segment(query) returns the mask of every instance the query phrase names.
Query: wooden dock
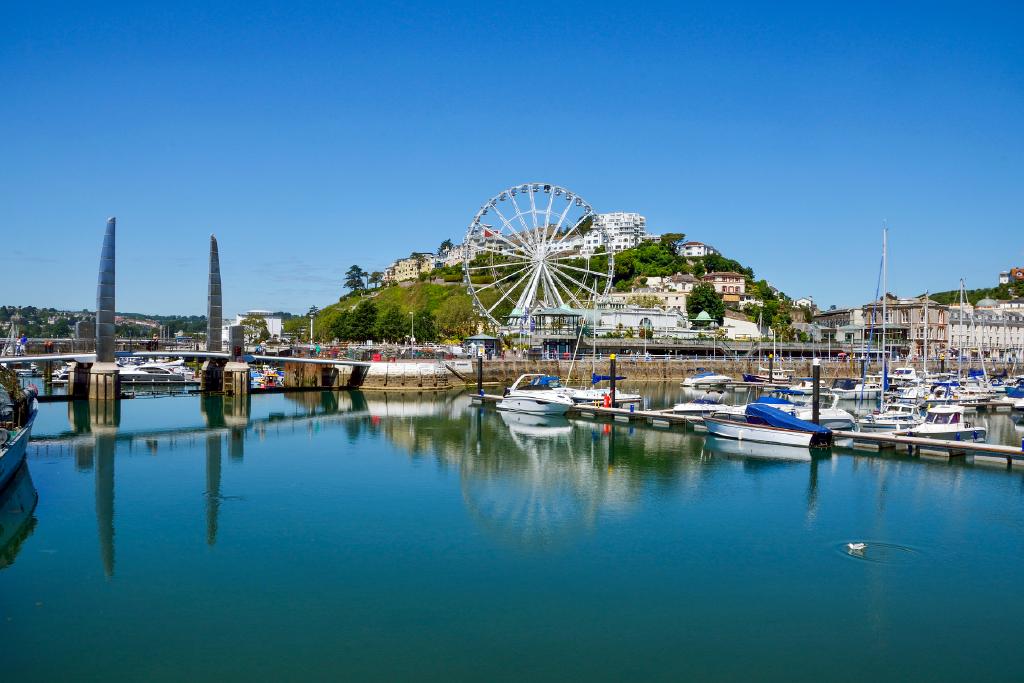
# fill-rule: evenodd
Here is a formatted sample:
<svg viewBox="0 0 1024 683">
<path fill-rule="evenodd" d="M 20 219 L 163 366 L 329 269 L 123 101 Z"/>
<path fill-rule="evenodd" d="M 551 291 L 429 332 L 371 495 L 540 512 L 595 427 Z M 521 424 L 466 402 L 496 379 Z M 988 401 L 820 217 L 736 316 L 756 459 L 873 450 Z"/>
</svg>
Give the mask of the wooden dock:
<svg viewBox="0 0 1024 683">
<path fill-rule="evenodd" d="M 962 441 L 943 440 L 920 437 L 897 436 L 887 432 L 861 432 L 832 430 L 836 441 L 849 441 L 854 449 L 895 450 L 901 449 L 912 455 L 930 453 L 954 457 L 972 455 L 975 461 L 1020 466 L 1024 465 L 1024 442 L 1021 447 Z M 592 419 L 604 418 L 623 423 L 645 423 L 655 427 L 665 428 L 679 426 L 697 431 L 705 431 L 702 418 L 675 414 L 664 410 L 631 410 L 627 408 L 579 405 L 568 410 L 568 415 Z M 501 400 L 501 396 L 485 394 L 472 396 L 475 403 L 494 404 Z"/>
</svg>

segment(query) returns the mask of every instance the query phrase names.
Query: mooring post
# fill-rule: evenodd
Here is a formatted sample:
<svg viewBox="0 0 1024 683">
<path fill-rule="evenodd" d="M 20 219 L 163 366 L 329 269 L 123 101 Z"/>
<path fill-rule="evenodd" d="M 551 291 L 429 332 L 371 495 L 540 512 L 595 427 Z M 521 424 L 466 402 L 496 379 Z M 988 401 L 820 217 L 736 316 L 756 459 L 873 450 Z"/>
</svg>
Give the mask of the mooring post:
<svg viewBox="0 0 1024 683">
<path fill-rule="evenodd" d="M 820 374 L 821 372 L 820 359 L 815 358 L 812 364 L 812 379 L 813 383 L 812 400 L 812 421 L 816 424 L 820 424 L 819 406 L 820 394 Z"/>
<path fill-rule="evenodd" d="M 609 354 L 610 366 L 610 388 L 609 392 L 610 400 L 610 406 L 614 408 L 616 401 L 616 354 L 614 353 Z"/>
<path fill-rule="evenodd" d="M 477 350 L 477 394 L 482 397 L 484 395 L 483 386 L 483 367 L 484 349 L 481 345 Z"/>
</svg>

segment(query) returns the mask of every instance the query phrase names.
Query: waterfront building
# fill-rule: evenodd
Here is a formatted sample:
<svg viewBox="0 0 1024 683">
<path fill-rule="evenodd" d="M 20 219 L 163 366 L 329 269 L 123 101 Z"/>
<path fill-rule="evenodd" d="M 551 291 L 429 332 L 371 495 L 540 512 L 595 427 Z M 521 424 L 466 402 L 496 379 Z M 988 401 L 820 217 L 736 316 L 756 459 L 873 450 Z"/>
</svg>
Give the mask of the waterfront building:
<svg viewBox="0 0 1024 683">
<path fill-rule="evenodd" d="M 686 257 L 702 257 L 713 254 L 716 255 L 720 254 L 719 250 L 710 245 L 697 241 L 689 241 L 679 245 L 678 250 L 679 255 Z"/>
<path fill-rule="evenodd" d="M 259 309 L 253 309 L 241 314 L 237 314 L 233 321 L 225 320 L 222 330 L 222 339 L 226 340 L 230 338 L 230 327 L 234 325 L 242 325 L 242 321 L 247 317 L 254 316 L 263 318 L 267 325 L 267 328 L 271 338 L 281 338 L 283 330 L 283 321 L 281 317 L 274 315 L 271 311 Z"/>
<path fill-rule="evenodd" d="M 647 287 L 625 292 L 611 292 L 608 296 L 609 300 L 618 304 L 636 304 L 638 297 L 654 299 L 658 300 L 657 306 L 669 310 L 675 310 L 685 313 L 687 309 L 687 294 L 681 291 L 669 290 L 659 290 Z"/>
<path fill-rule="evenodd" d="M 722 327 L 725 330 L 727 338 L 732 340 L 747 341 L 760 339 L 763 335 L 756 322 L 750 320 L 744 315 L 728 309 L 726 309 L 723 320 Z"/>
<path fill-rule="evenodd" d="M 949 348 L 954 357 L 959 353 L 966 359 L 985 357 L 989 360 L 1010 362 L 1024 360 L 1024 310 L 1001 308 L 999 303 L 991 299 L 981 299 L 974 308 L 967 304 L 962 310 L 957 306 L 951 306 L 949 312 L 947 336 L 949 340 Z"/>
<path fill-rule="evenodd" d="M 728 272 L 713 272 L 705 274 L 702 279 L 705 282 L 711 283 L 714 287 L 716 292 L 720 294 L 725 302 L 739 304 L 741 296 L 745 293 L 745 278 L 741 273 Z"/>
<path fill-rule="evenodd" d="M 998 302 L 998 308 L 1005 310 L 1011 310 L 1024 311 L 1024 297 L 1019 297 L 1017 298 Z"/>
</svg>

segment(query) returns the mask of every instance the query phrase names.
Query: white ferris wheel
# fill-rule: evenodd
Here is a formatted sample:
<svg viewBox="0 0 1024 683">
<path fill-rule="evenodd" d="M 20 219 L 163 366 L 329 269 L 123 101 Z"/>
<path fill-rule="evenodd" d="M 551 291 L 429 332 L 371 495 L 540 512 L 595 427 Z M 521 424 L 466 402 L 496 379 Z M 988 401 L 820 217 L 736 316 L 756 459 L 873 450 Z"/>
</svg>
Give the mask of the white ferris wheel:
<svg viewBox="0 0 1024 683">
<path fill-rule="evenodd" d="M 544 309 L 557 308 L 585 309 L 610 290 L 614 268 L 613 253 L 595 250 L 607 243 L 601 228 L 594 226 L 594 210 L 584 199 L 566 188 L 546 183 L 527 183 L 507 188 L 483 204 L 469 226 L 463 246 L 465 252 L 464 281 L 480 314 L 496 327 L 509 329 L 522 326 L 535 314 Z"/>
</svg>

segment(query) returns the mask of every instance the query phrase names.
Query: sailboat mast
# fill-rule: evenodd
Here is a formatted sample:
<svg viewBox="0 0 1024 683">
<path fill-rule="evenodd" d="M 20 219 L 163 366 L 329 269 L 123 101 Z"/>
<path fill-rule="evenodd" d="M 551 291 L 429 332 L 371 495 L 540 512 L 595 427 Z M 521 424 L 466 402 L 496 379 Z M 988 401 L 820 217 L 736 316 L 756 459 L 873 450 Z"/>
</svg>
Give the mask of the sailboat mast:
<svg viewBox="0 0 1024 683">
<path fill-rule="evenodd" d="M 962 374 L 962 361 L 964 341 L 964 320 L 965 312 L 964 289 L 965 285 L 962 277 L 960 281 L 959 304 L 959 329 L 958 352 L 958 361 L 957 365 L 958 373 L 958 379 Z"/>
<path fill-rule="evenodd" d="M 927 377 L 928 369 L 928 356 L 929 350 L 928 346 L 930 329 L 929 310 L 928 306 L 930 293 L 926 290 L 924 306 L 924 345 L 923 349 L 924 353 L 923 374 Z"/>
<path fill-rule="evenodd" d="M 886 345 L 887 319 L 887 235 L 888 229 L 886 224 L 883 229 L 882 258 L 882 322 L 882 385 L 883 393 L 887 388 L 887 365 L 888 357 Z"/>
</svg>

